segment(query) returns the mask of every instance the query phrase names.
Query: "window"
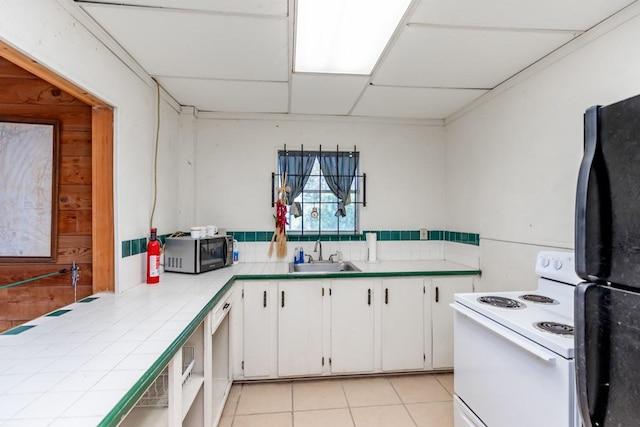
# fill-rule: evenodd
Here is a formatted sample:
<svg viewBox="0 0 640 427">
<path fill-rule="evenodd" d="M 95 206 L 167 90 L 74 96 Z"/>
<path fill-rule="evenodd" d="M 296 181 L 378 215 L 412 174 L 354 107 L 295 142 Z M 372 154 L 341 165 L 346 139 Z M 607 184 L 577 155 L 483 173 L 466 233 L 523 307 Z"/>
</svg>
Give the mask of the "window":
<svg viewBox="0 0 640 427">
<path fill-rule="evenodd" d="M 360 197 L 360 188 L 362 188 L 362 177 L 359 173 L 359 153 L 354 151 L 349 152 L 297 151 L 278 151 L 280 181 L 286 174 L 287 184 L 291 190 L 287 195 L 290 206 L 287 215 L 287 233 L 296 234 L 355 234 L 359 232 L 359 209 L 362 204 Z"/>
</svg>

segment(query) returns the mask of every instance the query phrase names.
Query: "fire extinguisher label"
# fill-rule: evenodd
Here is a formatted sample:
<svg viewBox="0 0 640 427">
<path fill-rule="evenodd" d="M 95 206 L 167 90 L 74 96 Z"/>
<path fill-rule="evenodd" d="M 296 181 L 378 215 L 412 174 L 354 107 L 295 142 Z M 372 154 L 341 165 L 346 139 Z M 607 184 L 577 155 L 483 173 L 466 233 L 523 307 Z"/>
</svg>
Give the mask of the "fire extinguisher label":
<svg viewBox="0 0 640 427">
<path fill-rule="evenodd" d="M 156 277 L 160 275 L 160 257 L 155 255 L 151 255 L 149 258 L 150 271 L 149 273 L 150 277 Z"/>
</svg>

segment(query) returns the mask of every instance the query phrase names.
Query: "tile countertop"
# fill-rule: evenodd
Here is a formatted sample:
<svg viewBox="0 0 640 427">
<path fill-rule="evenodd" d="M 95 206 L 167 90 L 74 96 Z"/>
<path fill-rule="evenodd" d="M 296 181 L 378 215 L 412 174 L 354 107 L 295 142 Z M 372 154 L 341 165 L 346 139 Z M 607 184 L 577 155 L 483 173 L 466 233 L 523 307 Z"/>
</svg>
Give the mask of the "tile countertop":
<svg viewBox="0 0 640 427">
<path fill-rule="evenodd" d="M 162 367 L 156 362 L 169 359 L 186 340 L 196 326 L 230 288 L 234 280 L 284 279 L 328 277 L 374 277 L 420 275 L 478 275 L 480 271 L 471 267 L 447 261 L 393 261 L 370 264 L 365 262 L 351 261 L 363 272 L 313 275 L 288 274 L 288 263 L 244 263 L 198 275 L 164 273 L 158 285 L 141 284 L 122 294 L 99 293 L 29 322 L 0 335 L 0 427 L 19 425 L 40 426 L 66 426 L 115 425 L 114 410 L 125 411 L 136 402 L 126 402 L 132 388 L 150 384 Z"/>
</svg>

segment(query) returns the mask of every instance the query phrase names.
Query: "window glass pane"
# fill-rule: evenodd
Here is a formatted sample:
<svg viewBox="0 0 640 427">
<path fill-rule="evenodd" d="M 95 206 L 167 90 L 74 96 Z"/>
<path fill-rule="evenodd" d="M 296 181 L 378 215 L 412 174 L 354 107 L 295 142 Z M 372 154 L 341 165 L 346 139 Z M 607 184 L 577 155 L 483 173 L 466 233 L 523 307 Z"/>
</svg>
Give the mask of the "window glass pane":
<svg viewBox="0 0 640 427">
<path fill-rule="evenodd" d="M 351 232 L 355 232 L 357 229 L 355 221 L 355 207 L 358 206 L 354 203 L 349 203 L 351 204 L 346 205 L 346 217 L 339 217 L 339 227 L 340 231 Z M 353 193 L 351 196 L 353 201 L 355 196 Z"/>
<path fill-rule="evenodd" d="M 306 234 L 320 233 L 324 234 L 347 233 L 351 234 L 358 231 L 357 217 L 359 208 L 357 189 L 361 188 L 360 178 L 356 176 L 351 188 L 351 203 L 346 206 L 347 217 L 335 217 L 338 206 L 338 198 L 331 191 L 322 173 L 318 159 L 316 157 L 311 173 L 302 193 L 294 201 L 301 203 L 301 217 L 295 218 L 288 212 L 288 232 L 300 232 Z"/>
</svg>

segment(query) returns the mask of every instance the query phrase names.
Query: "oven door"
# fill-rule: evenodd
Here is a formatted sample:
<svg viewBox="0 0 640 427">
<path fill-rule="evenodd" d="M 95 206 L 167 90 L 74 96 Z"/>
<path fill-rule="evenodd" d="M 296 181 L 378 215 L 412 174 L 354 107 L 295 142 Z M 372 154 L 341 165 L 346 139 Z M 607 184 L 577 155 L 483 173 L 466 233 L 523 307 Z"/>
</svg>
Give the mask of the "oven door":
<svg viewBox="0 0 640 427">
<path fill-rule="evenodd" d="M 462 402 L 458 396 L 454 396 L 453 402 L 454 410 L 454 423 L 455 427 L 486 427 L 486 425 Z"/>
<path fill-rule="evenodd" d="M 576 411 L 574 385 L 573 360 L 568 360 L 464 306 L 457 303 L 452 305 L 455 310 L 454 357 L 454 381 L 455 395 L 486 425 L 492 427 L 536 427 L 545 426 L 576 427 Z M 457 423 L 455 427 L 463 427 L 465 423 Z"/>
</svg>

